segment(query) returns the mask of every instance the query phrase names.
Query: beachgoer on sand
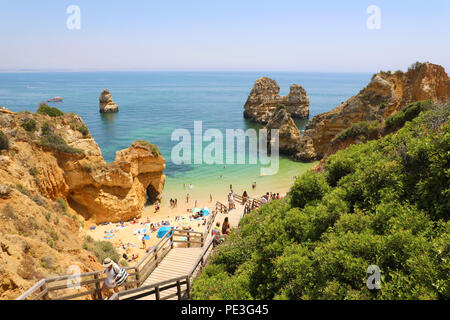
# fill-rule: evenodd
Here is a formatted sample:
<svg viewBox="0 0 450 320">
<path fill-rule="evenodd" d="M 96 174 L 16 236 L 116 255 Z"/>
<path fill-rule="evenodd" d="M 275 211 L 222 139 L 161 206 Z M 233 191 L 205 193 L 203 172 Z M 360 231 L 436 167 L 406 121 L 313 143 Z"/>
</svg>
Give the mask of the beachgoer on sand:
<svg viewBox="0 0 450 320">
<path fill-rule="evenodd" d="M 102 287 L 102 291 L 104 292 L 105 296 L 109 297 L 112 295 L 110 291 L 112 288 L 114 292 L 119 292 L 119 287 L 125 282 L 128 277 L 128 274 L 124 268 L 122 268 L 110 258 L 105 258 L 102 265 L 105 269 L 104 273 L 106 274 L 106 278 L 104 283 Z"/>
</svg>

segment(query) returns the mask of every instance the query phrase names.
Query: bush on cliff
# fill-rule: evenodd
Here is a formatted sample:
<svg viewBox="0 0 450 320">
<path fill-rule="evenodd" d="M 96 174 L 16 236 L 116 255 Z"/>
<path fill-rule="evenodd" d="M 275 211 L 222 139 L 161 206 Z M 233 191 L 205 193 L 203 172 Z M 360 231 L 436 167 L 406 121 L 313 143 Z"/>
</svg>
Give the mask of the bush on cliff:
<svg viewBox="0 0 450 320">
<path fill-rule="evenodd" d="M 41 103 L 37 111 L 38 114 L 47 115 L 51 116 L 52 117 L 63 116 L 64 114 L 63 112 L 58 109 L 54 107 L 51 107 L 44 103 Z"/>
<path fill-rule="evenodd" d="M 433 103 L 430 99 L 425 101 L 416 102 L 408 105 L 396 113 L 386 118 L 385 125 L 387 130 L 391 132 L 400 128 L 408 121 L 410 121 L 417 117 L 420 113 L 420 112 L 428 110 L 432 107 Z"/>
<path fill-rule="evenodd" d="M 28 132 L 35 132 L 37 129 L 37 124 L 35 120 L 33 119 L 26 119 L 22 125 L 22 127 Z"/>
<path fill-rule="evenodd" d="M 150 148 L 151 153 L 155 156 L 157 156 L 161 155 L 160 151 L 157 146 L 148 142 L 144 140 L 138 140 L 134 142 L 141 145 L 142 145 L 146 147 Z"/>
<path fill-rule="evenodd" d="M 83 150 L 75 148 L 72 147 L 68 145 L 64 139 L 58 135 L 53 133 L 49 133 L 46 135 L 42 136 L 40 140 L 39 145 L 57 150 L 64 153 L 73 154 L 82 154 Z"/>
<path fill-rule="evenodd" d="M 98 263 L 102 263 L 104 259 L 108 257 L 117 263 L 119 262 L 120 256 L 119 254 L 111 243 L 107 241 L 95 241 L 91 236 L 87 236 L 82 246 L 86 250 L 91 251 L 96 256 Z"/>
<path fill-rule="evenodd" d="M 450 201 L 450 126 L 448 122 L 450 106 L 423 112 L 411 122 L 406 122 L 402 129 L 381 139 L 359 144 L 338 152 L 327 159 L 323 173 L 307 173 L 299 177 L 286 199 L 275 200 L 244 216 L 239 229 L 235 229 L 224 244 L 218 247 L 206 269 L 193 283 L 193 299 L 430 299 L 450 299 Z M 369 290 L 366 284 L 368 278 L 367 269 L 370 265 L 377 265 L 381 271 L 381 290 Z"/>
<path fill-rule="evenodd" d="M 9 148 L 9 141 L 7 136 L 0 130 L 0 150 L 8 150 Z"/>
</svg>

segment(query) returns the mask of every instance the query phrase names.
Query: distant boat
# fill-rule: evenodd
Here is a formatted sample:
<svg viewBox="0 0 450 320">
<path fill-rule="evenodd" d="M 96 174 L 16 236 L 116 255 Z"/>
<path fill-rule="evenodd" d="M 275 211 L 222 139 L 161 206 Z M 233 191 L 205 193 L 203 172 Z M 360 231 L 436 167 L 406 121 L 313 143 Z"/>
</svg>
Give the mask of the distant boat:
<svg viewBox="0 0 450 320">
<path fill-rule="evenodd" d="M 64 99 L 60 97 L 57 97 L 47 100 L 47 102 L 62 102 L 63 100 Z"/>
</svg>

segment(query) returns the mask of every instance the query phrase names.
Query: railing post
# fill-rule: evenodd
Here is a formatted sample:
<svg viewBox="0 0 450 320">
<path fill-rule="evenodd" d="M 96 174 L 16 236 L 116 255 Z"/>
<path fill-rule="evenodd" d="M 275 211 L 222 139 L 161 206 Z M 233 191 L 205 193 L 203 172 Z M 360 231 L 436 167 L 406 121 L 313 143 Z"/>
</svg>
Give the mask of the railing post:
<svg viewBox="0 0 450 320">
<path fill-rule="evenodd" d="M 157 249 L 155 246 L 154 251 L 155 261 L 155 265 L 157 268 L 158 264 L 158 258 Z"/>
<path fill-rule="evenodd" d="M 45 281 L 42 286 L 40 288 L 40 292 L 41 292 L 47 289 L 47 284 Z M 48 291 L 45 295 L 44 293 L 43 300 L 49 300 L 49 298 Z"/>
<path fill-rule="evenodd" d="M 160 293 L 159 286 L 158 286 L 156 287 L 155 288 L 155 298 L 156 300 L 160 300 Z"/>
<path fill-rule="evenodd" d="M 186 278 L 186 285 L 187 299 L 190 299 L 190 279 L 188 275 Z"/>
<path fill-rule="evenodd" d="M 181 300 L 181 287 L 179 279 L 177 282 L 177 292 L 178 300 Z"/>
<path fill-rule="evenodd" d="M 187 236 L 188 248 L 190 248 L 190 234 L 188 231 Z"/>
<path fill-rule="evenodd" d="M 205 246 L 204 245 L 204 236 L 205 235 L 201 234 L 201 247 Z"/>
<path fill-rule="evenodd" d="M 140 273 L 137 267 L 134 268 L 134 269 L 136 273 L 136 277 L 137 285 L 136 283 L 137 287 L 139 287 L 141 283 L 140 280 Z"/>
<path fill-rule="evenodd" d="M 174 238 L 174 232 L 172 232 L 171 235 L 170 239 L 171 245 L 171 249 L 173 249 L 174 245 L 173 236 Z"/>
<path fill-rule="evenodd" d="M 98 274 L 94 274 L 94 279 L 97 280 L 95 283 L 97 298 L 98 300 L 102 300 L 103 299 L 102 296 L 100 284 L 98 280 L 99 280 Z"/>
</svg>

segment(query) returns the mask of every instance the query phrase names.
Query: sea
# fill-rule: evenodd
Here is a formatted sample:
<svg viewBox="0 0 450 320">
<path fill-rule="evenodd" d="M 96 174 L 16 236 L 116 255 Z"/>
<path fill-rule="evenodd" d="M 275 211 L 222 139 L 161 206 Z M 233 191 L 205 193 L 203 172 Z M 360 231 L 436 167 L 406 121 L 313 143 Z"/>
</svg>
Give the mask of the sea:
<svg viewBox="0 0 450 320">
<path fill-rule="evenodd" d="M 369 81 L 372 75 L 368 73 L 308 73 L 276 72 L 183 72 L 38 72 L 0 73 L 0 105 L 14 111 L 36 111 L 40 102 L 56 97 L 62 97 L 64 102 L 48 103 L 67 113 L 73 112 L 81 116 L 101 149 L 106 162 L 114 162 L 116 151 L 126 148 L 135 140 L 142 139 L 157 145 L 166 160 L 166 183 L 163 194 L 163 203 L 172 198 L 182 199 L 188 192 L 191 199 L 204 197 L 210 194 L 214 196 L 225 195 L 231 184 L 238 193 L 251 188 L 251 183 L 256 182 L 259 193 L 274 192 L 288 188 L 300 174 L 312 167 L 316 163 L 299 163 L 280 156 L 278 173 L 273 175 L 261 175 L 262 163 L 229 164 L 178 164 L 171 159 L 172 150 L 180 142 L 172 140 L 172 133 L 178 129 L 187 129 L 194 136 L 194 121 L 202 121 L 203 132 L 209 129 L 217 129 L 225 135 L 226 129 L 258 129 L 263 127 L 249 122 L 243 116 L 243 107 L 256 79 L 267 76 L 277 81 L 281 89 L 280 95 L 287 95 L 291 84 L 300 84 L 305 88 L 310 98 L 310 118 L 295 121 L 300 130 L 304 130 L 308 120 L 320 113 L 329 111 L 360 91 Z M 108 88 L 120 111 L 114 114 L 99 114 L 99 95 L 104 88 Z M 195 156 L 193 146 L 191 156 Z"/>
</svg>

